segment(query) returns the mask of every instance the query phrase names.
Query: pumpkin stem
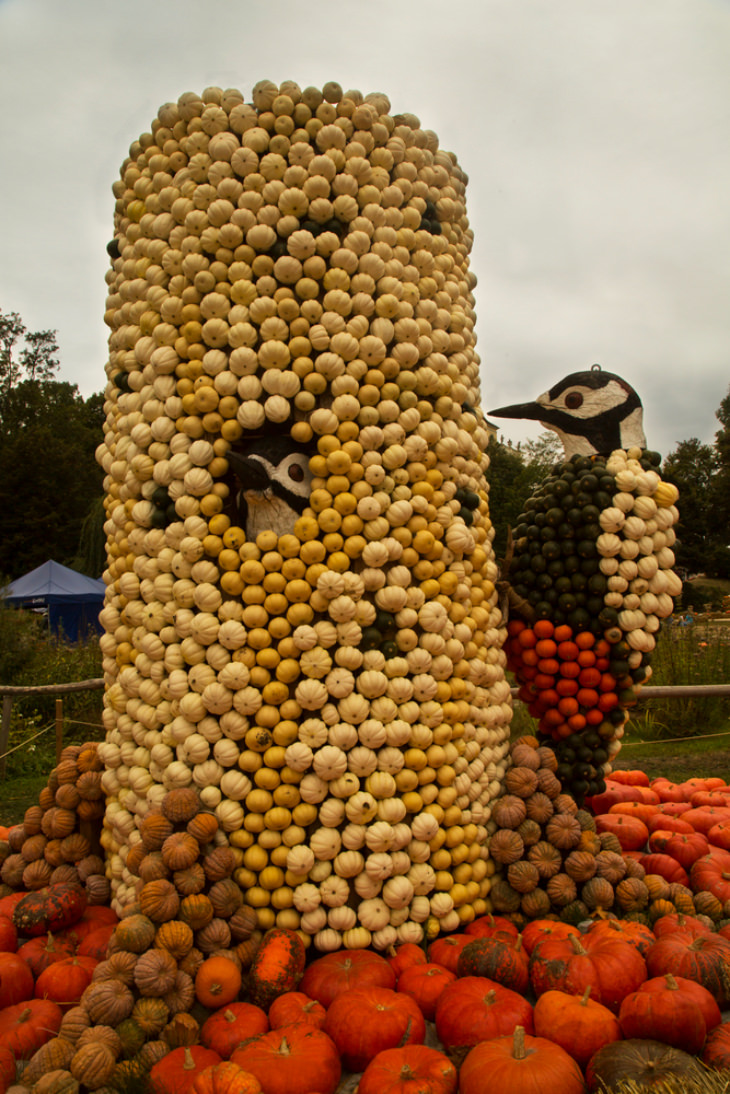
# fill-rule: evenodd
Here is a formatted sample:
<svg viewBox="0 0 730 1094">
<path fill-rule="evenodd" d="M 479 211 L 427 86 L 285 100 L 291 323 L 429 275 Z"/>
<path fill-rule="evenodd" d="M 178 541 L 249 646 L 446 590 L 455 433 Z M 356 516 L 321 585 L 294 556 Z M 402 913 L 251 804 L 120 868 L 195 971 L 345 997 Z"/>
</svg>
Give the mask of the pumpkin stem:
<svg viewBox="0 0 730 1094">
<path fill-rule="evenodd" d="M 185 1046 L 184 1053 L 184 1057 L 183 1070 L 187 1071 L 196 1069 L 196 1063 L 189 1046 Z"/>
<path fill-rule="evenodd" d="M 519 1060 L 524 1059 L 526 1055 L 525 1044 L 525 1028 L 519 1025 L 515 1027 L 513 1038 L 513 1050 L 512 1054 L 513 1058 Z"/>
<path fill-rule="evenodd" d="M 281 1055 L 287 1056 L 291 1054 L 290 1047 L 286 1039 L 286 1037 L 282 1037 L 279 1048 L 279 1051 Z"/>
<path fill-rule="evenodd" d="M 585 954 L 586 952 L 582 945 L 578 936 L 574 934 L 570 934 L 567 936 L 573 949 L 575 954 L 580 955 Z"/>
<path fill-rule="evenodd" d="M 591 985 L 588 985 L 585 990 L 581 998 L 581 1005 L 585 1007 L 589 999 L 591 991 Z"/>
<path fill-rule="evenodd" d="M 414 1073 L 410 1065 L 406 1064 L 403 1064 L 401 1069 L 400 1076 L 400 1080 L 402 1083 L 406 1083 L 414 1078 Z"/>
<path fill-rule="evenodd" d="M 668 989 L 673 990 L 678 990 L 679 986 L 677 982 L 672 974 L 665 974 L 665 981 Z"/>
</svg>

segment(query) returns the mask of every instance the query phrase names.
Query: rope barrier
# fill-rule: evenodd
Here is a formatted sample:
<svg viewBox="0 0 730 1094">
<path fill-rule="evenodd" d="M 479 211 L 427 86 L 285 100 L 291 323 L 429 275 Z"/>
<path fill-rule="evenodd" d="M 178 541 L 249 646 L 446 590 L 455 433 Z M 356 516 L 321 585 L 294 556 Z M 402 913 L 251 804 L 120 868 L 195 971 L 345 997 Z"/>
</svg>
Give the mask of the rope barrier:
<svg viewBox="0 0 730 1094">
<path fill-rule="evenodd" d="M 4 760 L 8 756 L 16 751 L 29 745 L 33 740 L 47 732 L 54 727 L 54 723 L 50 723 L 31 737 L 26 739 L 17 745 L 0 755 L 0 760 Z"/>
<path fill-rule="evenodd" d="M 687 737 L 670 737 L 652 740 L 644 740 L 627 742 L 622 739 L 622 749 L 631 747 L 658 744 L 663 745 L 680 743 L 685 742 L 694 742 L 702 740 L 708 740 L 730 736 L 730 733 L 726 733 L 695 735 Z"/>
</svg>

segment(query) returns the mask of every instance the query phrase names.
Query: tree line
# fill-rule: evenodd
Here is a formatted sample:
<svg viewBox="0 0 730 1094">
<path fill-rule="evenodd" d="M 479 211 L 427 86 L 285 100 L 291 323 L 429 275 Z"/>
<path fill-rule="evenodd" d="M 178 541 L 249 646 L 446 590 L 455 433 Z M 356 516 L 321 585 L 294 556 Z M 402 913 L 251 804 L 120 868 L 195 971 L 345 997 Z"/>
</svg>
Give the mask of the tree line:
<svg viewBox="0 0 730 1094">
<path fill-rule="evenodd" d="M 0 574 L 10 581 L 51 559 L 97 578 L 104 568 L 101 498 L 104 473 L 95 460 L 95 450 L 102 438 L 104 396 L 101 392 L 84 399 L 75 384 L 59 379 L 59 350 L 56 331 L 29 331 L 17 313 L 0 313 L 0 518 Z"/>
<path fill-rule="evenodd" d="M 95 459 L 95 450 L 102 440 L 104 393 L 98 392 L 84 400 L 76 386 L 59 378 L 59 348 L 55 331 L 29 331 L 17 313 L 0 313 L 0 576 L 12 580 L 50 559 L 97 578 L 104 568 L 103 506 L 103 473 Z M 716 413 L 720 426 L 711 445 L 694 438 L 680 442 L 664 461 L 661 475 L 680 490 L 677 565 L 687 577 L 699 573 L 730 580 L 730 388 Z M 498 557 L 505 557 L 509 527 L 515 525 L 529 494 L 561 458 L 561 447 L 554 433 L 545 432 L 534 442 L 514 446 L 491 439 L 489 449 L 490 512 L 496 530 L 495 547 Z"/>
</svg>

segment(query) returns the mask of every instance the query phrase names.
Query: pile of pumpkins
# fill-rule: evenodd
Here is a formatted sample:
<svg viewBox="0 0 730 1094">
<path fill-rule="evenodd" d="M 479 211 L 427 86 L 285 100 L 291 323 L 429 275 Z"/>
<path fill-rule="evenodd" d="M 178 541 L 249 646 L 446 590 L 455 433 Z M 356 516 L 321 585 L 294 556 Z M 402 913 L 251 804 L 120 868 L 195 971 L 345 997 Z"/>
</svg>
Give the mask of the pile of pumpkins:
<svg viewBox="0 0 730 1094">
<path fill-rule="evenodd" d="M 234 878 L 237 854 L 219 834 L 215 816 L 191 788 L 171 790 L 145 820 L 133 862 L 137 898 L 120 917 L 77 877 L 60 875 L 41 888 L 4 883 L 0 907 L 0 1088 L 13 1094 L 69 1094 L 147 1090 L 152 1094 L 322 1094 L 358 1089 L 359 1094 L 406 1093 L 417 1079 L 423 1092 L 479 1094 L 502 1075 L 507 1089 L 522 1091 L 538 1080 L 541 1092 L 648 1090 L 648 1077 L 660 1070 L 672 1091 L 720 1091 L 730 1059 L 730 1026 L 721 1020 L 730 1003 L 730 839 L 730 789 L 719 780 L 650 781 L 640 772 L 615 772 L 604 794 L 579 809 L 554 776 L 554 752 L 526 735 L 513 742 L 505 787 L 490 823 L 490 854 L 498 869 L 492 885 L 492 910 L 454 933 L 436 936 L 426 946 L 405 942 L 383 953 L 361 948 L 318 955 L 303 933 L 276 927 L 262 933 Z M 38 839 L 19 824 L 1 845 L 5 864 Z M 59 765 L 62 773 L 93 745 L 66 750 Z"/>
</svg>

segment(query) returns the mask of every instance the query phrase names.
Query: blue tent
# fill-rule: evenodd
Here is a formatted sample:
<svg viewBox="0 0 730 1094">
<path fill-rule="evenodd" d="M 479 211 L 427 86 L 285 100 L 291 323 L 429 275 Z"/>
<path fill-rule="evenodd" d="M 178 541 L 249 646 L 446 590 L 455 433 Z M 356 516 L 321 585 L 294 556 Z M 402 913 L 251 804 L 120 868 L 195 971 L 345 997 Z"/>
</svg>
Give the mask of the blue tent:
<svg viewBox="0 0 730 1094">
<path fill-rule="evenodd" d="M 10 584 L 4 591 L 4 599 L 7 605 L 31 610 L 46 609 L 48 613 L 49 627 L 53 633 L 62 635 L 71 641 L 77 641 L 100 631 L 98 616 L 103 604 L 106 586 L 102 580 L 90 578 L 53 561 L 48 561 Z"/>
</svg>

